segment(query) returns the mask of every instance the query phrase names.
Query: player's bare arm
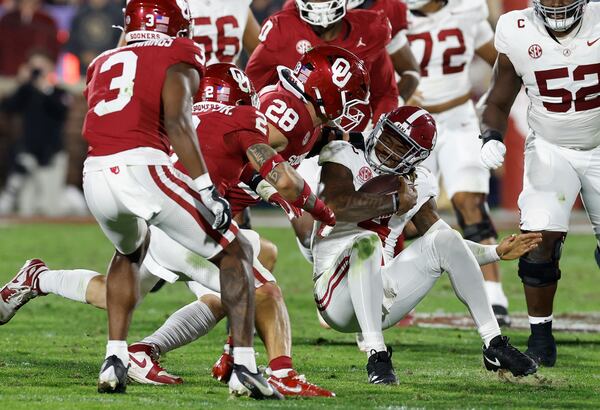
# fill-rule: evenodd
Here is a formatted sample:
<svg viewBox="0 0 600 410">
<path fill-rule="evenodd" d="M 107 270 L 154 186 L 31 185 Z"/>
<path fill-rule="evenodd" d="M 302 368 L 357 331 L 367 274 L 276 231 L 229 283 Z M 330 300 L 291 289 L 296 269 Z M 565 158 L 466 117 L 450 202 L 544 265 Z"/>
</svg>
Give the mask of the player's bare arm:
<svg viewBox="0 0 600 410">
<path fill-rule="evenodd" d="M 390 55 L 395 70 L 401 77 L 398 83 L 398 88 L 399 94 L 403 101 L 408 101 L 417 88 L 420 78 L 420 67 L 414 56 L 408 43 L 394 53 Z"/>
<path fill-rule="evenodd" d="M 492 81 L 489 92 L 485 101 L 482 116 L 481 128 L 484 134 L 486 130 L 496 130 L 502 134 L 506 131 L 508 119 L 512 105 L 521 88 L 521 80 L 508 57 L 504 54 L 500 53 L 494 65 Z"/>
<path fill-rule="evenodd" d="M 162 92 L 162 100 L 164 112 L 164 123 L 171 145 L 192 179 L 199 177 L 208 171 L 201 155 L 192 120 L 192 98 L 199 85 L 199 75 L 197 70 L 186 64 L 180 63 L 169 67 Z"/>
<path fill-rule="evenodd" d="M 493 43 L 493 41 L 489 41 L 474 51 L 476 54 L 485 61 L 491 66 L 494 66 L 498 54 Z"/>
<path fill-rule="evenodd" d="M 257 21 L 254 15 L 252 10 L 250 9 L 248 13 L 247 21 L 242 40 L 244 50 L 246 51 L 249 56 L 250 56 L 259 43 L 260 26 Z"/>
<path fill-rule="evenodd" d="M 287 200 L 292 201 L 296 199 L 302 190 L 304 181 L 290 165 L 286 162 L 282 162 L 275 165 L 272 169 L 266 176 L 265 180 L 270 184 Z M 267 144 L 256 144 L 248 148 L 246 153 L 251 163 L 255 170 L 260 172 L 263 167 L 270 160 L 277 156 L 277 152 Z"/>
<path fill-rule="evenodd" d="M 389 196 L 359 192 L 355 190 L 351 171 L 342 165 L 328 162 L 322 165 L 321 180 L 323 189 L 320 195 L 336 215 L 337 220 L 348 222 L 358 222 L 396 213 L 403 213 L 414 206 L 416 199 L 413 187 L 401 187 L 397 196 L 393 195 Z M 403 186 L 408 185 L 403 179 Z"/>
</svg>

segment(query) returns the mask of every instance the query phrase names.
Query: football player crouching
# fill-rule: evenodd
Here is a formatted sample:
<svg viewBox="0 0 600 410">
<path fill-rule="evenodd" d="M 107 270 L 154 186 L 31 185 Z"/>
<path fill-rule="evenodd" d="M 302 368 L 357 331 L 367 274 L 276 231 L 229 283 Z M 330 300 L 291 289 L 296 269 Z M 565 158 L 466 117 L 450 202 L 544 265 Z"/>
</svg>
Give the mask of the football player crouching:
<svg viewBox="0 0 600 410">
<path fill-rule="evenodd" d="M 484 343 L 483 356 L 485 367 L 489 370 L 507 369 L 517 376 L 533 374 L 538 369 L 535 363 L 508 343 L 508 338 L 502 335 L 485 292 L 480 266 L 503 259 L 514 259 L 536 247 L 540 239 L 540 234 L 526 234 L 507 238 L 498 245 L 483 245 L 464 239 L 437 215 L 435 200 L 437 183 L 428 170 L 419 165 L 433 149 L 437 133 L 434 118 L 423 109 L 405 106 L 383 116 L 367 138 L 364 152 L 346 141 L 332 141 L 320 152 L 322 198 L 336 213 L 337 223 L 328 237 L 316 237 L 312 249 L 314 257 L 314 293 L 316 304 L 324 319 L 332 328 L 341 332 L 361 332 L 368 352 L 368 382 L 378 384 L 396 384 L 397 380 L 391 361 L 391 350 L 385 346 L 382 330 L 394 325 L 426 295 L 444 271 L 448 273 L 457 296 L 468 308 Z M 396 251 L 397 240 L 408 220 L 412 222 L 421 236 L 400 253 Z M 368 191 L 369 181 L 378 174 L 398 176 L 387 190 L 391 195 Z"/>
</svg>

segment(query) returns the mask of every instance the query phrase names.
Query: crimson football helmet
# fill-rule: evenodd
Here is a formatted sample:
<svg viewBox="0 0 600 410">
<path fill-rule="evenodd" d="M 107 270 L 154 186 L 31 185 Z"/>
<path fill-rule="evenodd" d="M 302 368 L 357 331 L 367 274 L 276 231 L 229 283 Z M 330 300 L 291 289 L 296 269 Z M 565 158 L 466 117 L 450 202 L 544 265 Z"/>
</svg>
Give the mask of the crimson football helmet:
<svg viewBox="0 0 600 410">
<path fill-rule="evenodd" d="M 126 42 L 151 40 L 164 38 L 179 37 L 191 37 L 191 20 L 189 6 L 187 0 L 130 0 L 125 9 L 125 24 L 124 29 Z"/>
<path fill-rule="evenodd" d="M 297 64 L 294 70 L 294 75 L 302 84 L 305 97 L 314 104 L 319 113 L 344 131 L 349 131 L 357 126 L 365 116 L 356 105 L 368 104 L 369 98 L 369 88 L 370 82 L 369 75 L 362 61 L 352 53 L 340 47 L 327 45 L 319 45 L 306 52 Z"/>
<path fill-rule="evenodd" d="M 424 109 L 411 106 L 403 106 L 381 116 L 376 126 L 366 139 L 365 146 L 366 159 L 370 166 L 378 173 L 404 175 L 413 171 L 416 166 L 428 157 L 435 145 L 437 134 L 435 119 Z"/>
<path fill-rule="evenodd" d="M 342 19 L 346 13 L 346 0 L 313 1 L 303 0 L 295 0 L 295 2 L 300 14 L 300 18 L 304 21 L 312 25 L 316 25 L 326 27 Z"/>
<path fill-rule="evenodd" d="M 216 102 L 228 105 L 250 105 L 256 108 L 260 106 L 258 96 L 252 83 L 245 73 L 235 65 L 230 63 L 215 63 L 206 67 L 204 76 L 201 80 L 198 94 L 196 95 L 195 102 Z"/>
<path fill-rule="evenodd" d="M 533 0 L 533 7 L 537 16 L 542 20 L 544 25 L 555 32 L 562 32 L 566 31 L 580 21 L 584 13 L 585 7 L 589 0 L 572 0 L 569 5 L 556 7 L 543 5 L 541 0 Z"/>
</svg>

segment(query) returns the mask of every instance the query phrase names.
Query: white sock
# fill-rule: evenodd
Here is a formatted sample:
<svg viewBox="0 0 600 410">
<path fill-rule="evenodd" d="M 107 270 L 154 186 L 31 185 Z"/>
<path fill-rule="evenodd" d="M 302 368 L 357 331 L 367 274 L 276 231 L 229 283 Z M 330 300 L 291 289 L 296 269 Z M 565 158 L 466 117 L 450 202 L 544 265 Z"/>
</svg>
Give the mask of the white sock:
<svg viewBox="0 0 600 410">
<path fill-rule="evenodd" d="M 50 270 L 43 272 L 39 275 L 39 288 L 44 293 L 51 293 L 75 301 L 86 303 L 86 291 L 89 283 L 92 278 L 101 274 L 93 271 L 82 269 L 76 269 L 74 270 Z"/>
<path fill-rule="evenodd" d="M 502 282 L 484 281 L 484 286 L 486 294 L 489 300 L 492 305 L 498 305 L 503 307 L 508 308 L 508 301 L 503 291 Z"/>
<path fill-rule="evenodd" d="M 128 346 L 126 341 L 120 340 L 109 340 L 106 346 L 106 354 L 105 358 L 115 355 L 121 360 L 123 364 L 127 367 L 129 361 Z"/>
<path fill-rule="evenodd" d="M 385 344 L 382 332 L 369 332 L 367 333 L 363 332 L 362 335 L 363 340 L 362 343 L 366 351 L 368 358 L 372 354 L 381 351 L 387 351 Z"/>
<path fill-rule="evenodd" d="M 364 338 L 365 345 L 368 349 L 385 350 L 382 333 L 382 317 L 383 283 L 381 272 L 382 248 L 379 238 L 374 234 L 368 234 L 355 239 L 349 261 L 348 286 L 355 314 Z"/>
<path fill-rule="evenodd" d="M 490 340 L 501 333 L 485 291 L 482 273 L 474 257 L 457 231 L 450 229 L 439 230 L 434 241 L 435 247 L 440 259 L 440 267 L 447 272 L 456 295 L 468 308 L 482 338 L 487 347 Z"/>
<path fill-rule="evenodd" d="M 246 367 L 250 372 L 255 373 L 257 372 L 257 368 L 255 358 L 255 353 L 253 347 L 233 347 L 234 364 L 242 365 Z"/>
<path fill-rule="evenodd" d="M 530 324 L 534 325 L 547 323 L 553 321 L 553 315 L 549 315 L 551 316 L 542 317 L 538 317 L 528 316 L 529 322 Z"/>
<path fill-rule="evenodd" d="M 203 302 L 199 301 L 195 301 L 183 307 L 174 313 L 166 320 L 164 324 L 151 335 L 143 339 L 141 342 L 157 345 L 162 354 L 192 342 L 197 339 L 207 334 L 216 324 L 216 319 L 209 307 Z"/>
</svg>

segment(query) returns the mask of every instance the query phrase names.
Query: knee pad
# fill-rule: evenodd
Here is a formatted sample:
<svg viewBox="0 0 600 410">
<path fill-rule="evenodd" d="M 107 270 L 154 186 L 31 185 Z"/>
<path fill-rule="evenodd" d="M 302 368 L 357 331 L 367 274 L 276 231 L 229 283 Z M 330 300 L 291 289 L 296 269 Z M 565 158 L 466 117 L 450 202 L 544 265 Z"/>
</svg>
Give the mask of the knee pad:
<svg viewBox="0 0 600 410">
<path fill-rule="evenodd" d="M 555 240 L 550 257 L 542 260 L 531 258 L 528 254 L 519 258 L 518 274 L 524 284 L 531 287 L 535 287 L 539 288 L 554 285 L 561 277 L 561 272 L 559 266 L 559 261 L 561 256 L 563 244 L 566 234 Z"/>
<path fill-rule="evenodd" d="M 456 215 L 458 223 L 463 232 L 463 237 L 468 240 L 479 243 L 484 240 L 492 238 L 496 239 L 498 236 L 497 232 L 489 216 L 489 210 L 486 202 L 480 204 L 480 211 L 482 215 L 482 221 L 474 224 L 466 224 L 459 210 L 456 210 Z"/>
<path fill-rule="evenodd" d="M 364 260 L 369 259 L 376 253 L 379 247 L 379 254 L 382 254 L 381 250 L 382 246 L 381 241 L 377 234 L 367 234 L 357 237 L 354 241 L 352 247 L 356 252 L 356 254 L 360 260 Z"/>
</svg>

